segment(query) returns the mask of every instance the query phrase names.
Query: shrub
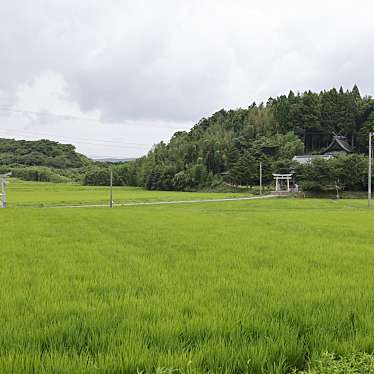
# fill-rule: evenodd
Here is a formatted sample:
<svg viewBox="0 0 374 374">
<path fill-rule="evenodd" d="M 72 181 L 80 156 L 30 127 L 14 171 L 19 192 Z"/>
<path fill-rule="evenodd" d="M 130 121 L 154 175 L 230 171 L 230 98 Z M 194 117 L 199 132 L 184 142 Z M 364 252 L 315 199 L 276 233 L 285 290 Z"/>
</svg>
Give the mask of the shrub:
<svg viewBox="0 0 374 374">
<path fill-rule="evenodd" d="M 49 168 L 40 166 L 31 166 L 33 167 L 17 168 L 12 168 L 12 175 L 17 178 L 28 181 L 49 182 L 58 183 L 69 182 L 70 180 L 69 178 L 62 176 L 58 174 Z"/>
<path fill-rule="evenodd" d="M 110 181 L 110 172 L 108 168 L 95 168 L 88 170 L 84 175 L 83 180 L 83 184 L 86 185 L 96 185 L 101 186 L 108 185 Z"/>
</svg>

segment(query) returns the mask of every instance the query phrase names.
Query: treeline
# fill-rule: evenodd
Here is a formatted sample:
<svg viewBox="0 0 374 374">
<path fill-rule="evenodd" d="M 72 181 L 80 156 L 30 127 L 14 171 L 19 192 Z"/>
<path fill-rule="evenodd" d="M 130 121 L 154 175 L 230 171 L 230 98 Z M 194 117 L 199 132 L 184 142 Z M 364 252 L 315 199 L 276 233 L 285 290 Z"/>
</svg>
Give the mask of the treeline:
<svg viewBox="0 0 374 374">
<path fill-rule="evenodd" d="M 323 91 L 318 94 L 308 91 L 301 95 L 294 95 L 292 91 L 286 96 L 281 96 L 275 99 L 269 99 L 268 105 L 273 112 L 274 119 L 275 131 L 284 132 L 291 131 L 298 135 L 304 142 L 306 152 L 320 151 L 327 146 L 331 139 L 333 133 L 345 135 L 358 152 L 364 152 L 367 148 L 367 135 L 374 122 L 374 102 L 372 98 L 368 97 L 361 97 L 358 87 L 354 86 L 352 91 L 344 91 L 341 87 L 338 92 L 335 88 L 328 91 Z"/>
<path fill-rule="evenodd" d="M 221 110 L 209 117 L 201 119 L 189 132 L 176 132 L 168 144 L 162 142 L 154 146 L 147 155 L 134 161 L 113 166 L 114 184 L 140 186 L 150 189 L 169 190 L 192 190 L 216 188 L 223 185 L 232 186 L 250 186 L 258 184 L 259 162 L 263 165 L 263 183 L 272 183 L 272 172 L 287 172 L 295 168 L 297 176 L 306 189 L 316 189 L 339 183 L 349 189 L 363 189 L 365 175 L 364 158 L 359 155 L 367 152 L 367 133 L 374 130 L 374 100 L 370 97 L 362 97 L 356 85 L 352 90 L 334 89 L 317 93 L 309 91 L 300 94 L 291 92 L 287 95 L 271 98 L 265 103 L 250 105 L 247 109 Z M 29 178 L 50 179 L 66 178 L 91 185 L 107 185 L 109 180 L 109 164 L 94 162 L 75 152 L 75 147 L 45 140 L 31 142 L 0 139 L 0 170 L 11 167 L 16 173 L 25 175 Z M 354 147 L 356 155 L 348 156 L 349 162 L 342 157 L 326 162 L 319 160 L 310 165 L 302 166 L 293 163 L 292 159 L 296 154 L 311 153 L 318 154 L 328 145 L 334 134 L 344 135 Z M 355 179 L 354 186 L 349 181 L 349 172 L 344 169 L 345 164 L 359 170 L 360 176 Z M 48 177 L 48 173 L 45 168 L 49 168 L 53 175 Z M 35 169 L 25 171 L 31 167 Z"/>
<path fill-rule="evenodd" d="M 296 176 L 296 181 L 303 191 L 321 192 L 326 191 L 362 191 L 367 189 L 368 167 L 368 156 L 361 154 L 355 153 L 353 154 L 343 155 L 327 160 L 318 158 L 307 164 L 300 164 L 279 158 L 272 163 L 275 170 L 281 172 L 294 172 Z M 189 170 L 173 174 L 174 169 L 170 168 L 167 173 L 162 174 L 162 167 L 157 174 L 154 170 L 149 176 L 145 187 L 150 189 L 177 190 L 193 190 L 199 188 L 206 188 L 213 189 L 220 188 L 225 182 L 233 187 L 241 185 L 252 186 L 258 185 L 259 175 L 258 162 L 254 158 L 243 156 L 234 167 L 231 173 L 219 176 L 207 173 L 207 169 L 201 161 Z M 124 164 L 116 164 L 111 166 L 114 185 L 137 185 L 139 167 L 133 162 Z M 84 185 L 109 185 L 110 169 L 103 166 L 89 169 L 84 175 Z M 272 168 L 267 168 L 270 164 L 269 158 L 263 157 L 263 182 L 269 186 L 272 182 Z M 229 183 L 236 180 L 235 184 Z"/>
<path fill-rule="evenodd" d="M 374 100 L 369 97 L 362 97 L 356 85 L 351 91 L 333 89 L 316 93 L 310 91 L 299 94 L 290 93 L 276 98 L 270 98 L 266 104 L 253 104 L 246 109 L 222 110 L 208 118 L 204 118 L 188 132 L 176 132 L 168 144 L 162 142 L 156 145 L 146 156 L 124 166 L 117 173 L 120 177 L 116 178 L 116 182 L 145 187 L 149 189 L 174 190 L 189 190 L 205 188 L 213 188 L 225 182 L 230 185 L 249 185 L 257 184 L 259 163 L 263 163 L 264 183 L 272 182 L 272 172 L 286 172 L 298 166 L 292 163 L 293 156 L 304 152 L 318 154 L 328 145 L 334 134 L 346 135 L 358 154 L 367 152 L 367 133 L 374 128 Z M 103 181 L 103 174 L 93 172 L 85 179 L 85 183 L 94 184 Z M 301 177 L 306 187 L 313 188 L 313 183 L 306 183 L 306 177 Z M 335 165 L 338 161 L 326 164 Z M 359 183 L 354 188 L 360 188 Z"/>
<path fill-rule="evenodd" d="M 303 165 L 295 164 L 295 170 L 297 183 L 302 187 L 303 191 L 311 191 L 315 192 L 330 191 L 363 191 L 367 189 L 368 177 L 368 157 L 360 154 L 351 154 L 336 157 L 329 160 L 319 159 L 315 159 L 312 163 Z"/>
</svg>

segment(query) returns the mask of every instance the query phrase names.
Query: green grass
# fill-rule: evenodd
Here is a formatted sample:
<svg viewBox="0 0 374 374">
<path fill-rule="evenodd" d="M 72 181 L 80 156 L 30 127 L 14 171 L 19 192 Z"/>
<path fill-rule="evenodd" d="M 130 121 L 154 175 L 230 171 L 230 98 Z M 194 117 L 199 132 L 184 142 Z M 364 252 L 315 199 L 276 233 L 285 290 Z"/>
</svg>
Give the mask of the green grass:
<svg viewBox="0 0 374 374">
<path fill-rule="evenodd" d="M 315 362 L 327 351 L 343 357 L 359 352 L 374 352 L 374 213 L 365 208 L 365 200 L 338 201 L 318 200 L 275 199 L 271 200 L 159 206 L 144 206 L 109 209 L 14 209 L 0 210 L 0 301 L 0 373 L 130 373 L 143 372 L 204 373 L 287 373 L 295 369 L 306 370 L 309 362 Z"/>
<path fill-rule="evenodd" d="M 7 189 L 8 191 L 8 207 L 33 206 L 68 205 L 107 204 L 109 199 L 109 187 L 84 186 L 76 184 L 61 184 L 42 182 L 38 183 L 21 181 L 15 179 L 11 179 Z M 144 189 L 135 187 L 113 187 L 113 199 L 115 203 L 123 203 L 145 201 L 168 201 L 181 200 L 210 199 L 228 197 L 240 197 L 248 195 L 244 193 L 225 193 L 191 192 L 161 191 L 148 191 Z"/>
<path fill-rule="evenodd" d="M 357 353 L 353 354 L 343 357 L 337 357 L 333 354 L 325 353 L 318 359 L 312 362 L 309 367 L 307 371 L 299 372 L 297 373 L 302 374 L 322 374 L 320 373 L 329 374 L 366 374 L 374 372 L 374 356 L 364 353 Z"/>
</svg>

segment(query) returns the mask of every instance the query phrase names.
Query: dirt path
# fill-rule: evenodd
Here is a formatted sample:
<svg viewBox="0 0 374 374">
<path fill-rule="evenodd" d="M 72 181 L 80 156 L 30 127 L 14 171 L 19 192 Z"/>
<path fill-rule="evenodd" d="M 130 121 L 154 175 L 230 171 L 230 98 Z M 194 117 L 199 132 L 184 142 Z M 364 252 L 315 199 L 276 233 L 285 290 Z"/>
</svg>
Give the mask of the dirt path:
<svg viewBox="0 0 374 374">
<path fill-rule="evenodd" d="M 231 198 L 209 199 L 188 200 L 172 201 L 165 201 L 145 202 L 141 202 L 119 203 L 120 204 L 113 203 L 113 207 L 120 207 L 139 206 L 152 205 L 185 204 L 197 203 L 218 202 L 235 201 L 256 200 L 273 198 L 280 197 L 275 195 L 265 195 L 263 196 L 246 197 L 238 198 Z M 42 208 L 87 208 L 108 207 L 108 204 L 89 204 L 85 205 L 71 205 L 49 206 L 45 206 Z"/>
</svg>

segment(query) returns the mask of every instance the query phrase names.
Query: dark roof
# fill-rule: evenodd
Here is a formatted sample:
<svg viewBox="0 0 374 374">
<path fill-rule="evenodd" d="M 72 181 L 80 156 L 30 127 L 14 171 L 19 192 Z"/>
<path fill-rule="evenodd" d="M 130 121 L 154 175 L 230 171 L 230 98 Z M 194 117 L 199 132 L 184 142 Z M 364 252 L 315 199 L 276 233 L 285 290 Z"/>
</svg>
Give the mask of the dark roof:
<svg viewBox="0 0 374 374">
<path fill-rule="evenodd" d="M 349 153 L 353 152 L 353 149 L 348 142 L 346 137 L 345 136 L 341 136 L 335 135 L 332 141 L 329 145 L 322 153 L 323 154 L 330 153 L 328 152 L 339 150 Z"/>
</svg>

